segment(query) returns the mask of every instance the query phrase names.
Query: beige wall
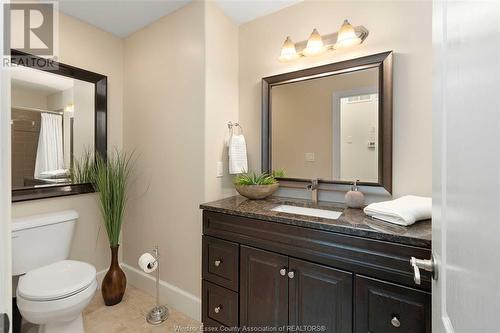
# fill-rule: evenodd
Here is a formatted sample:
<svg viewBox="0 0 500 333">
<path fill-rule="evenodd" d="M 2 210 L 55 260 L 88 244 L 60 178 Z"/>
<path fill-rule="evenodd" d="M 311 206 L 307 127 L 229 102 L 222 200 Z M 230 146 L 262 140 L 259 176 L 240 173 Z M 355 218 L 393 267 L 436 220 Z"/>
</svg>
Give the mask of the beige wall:
<svg viewBox="0 0 500 333">
<path fill-rule="evenodd" d="M 266 76 L 391 50 L 395 51 L 394 60 L 394 140 L 393 163 L 393 195 L 398 196 L 409 193 L 424 195 L 431 195 L 431 56 L 432 52 L 431 37 L 431 2 L 415 1 L 306 1 L 272 14 L 247 23 L 240 27 L 239 44 L 240 73 L 239 80 L 239 118 L 244 127 L 253 129 L 247 132 L 250 168 L 254 170 L 260 170 L 260 142 L 261 78 Z M 321 33 L 326 34 L 336 31 L 346 17 L 355 25 L 364 25 L 371 33 L 362 45 L 345 50 L 332 52 L 313 58 L 303 58 L 290 63 L 281 63 L 277 60 L 281 46 L 286 36 L 291 36 L 293 40 L 298 41 L 306 39 L 314 27 Z"/>
<path fill-rule="evenodd" d="M 121 147 L 122 143 L 123 74 L 123 44 L 122 40 L 108 33 L 68 16 L 59 14 L 59 37 L 60 49 L 59 60 L 64 63 L 103 74 L 108 76 L 108 145 L 113 146 Z M 101 223 L 101 217 L 95 194 L 82 195 L 12 204 L 12 216 L 16 217 L 62 210 L 67 209 L 76 209 L 80 215 L 72 245 L 71 258 L 86 261 L 95 265 L 97 270 L 102 270 L 109 266 L 109 250 L 107 238 L 104 229 L 99 230 Z"/>
<path fill-rule="evenodd" d="M 95 146 L 94 131 L 88 128 L 94 128 L 95 120 L 94 86 L 86 82 L 75 80 L 73 89 L 74 93 L 73 103 L 74 105 L 74 115 L 73 138 L 73 153 L 76 159 L 87 151 L 93 151 Z"/>
<path fill-rule="evenodd" d="M 136 151 L 136 168 L 131 185 L 123 233 L 124 263 L 137 268 L 137 258 L 158 243 L 162 256 L 161 279 L 189 293 L 199 296 L 201 287 L 201 212 L 198 207 L 204 198 L 204 128 L 205 118 L 204 3 L 194 2 L 159 20 L 126 38 L 125 42 L 124 133 L 124 148 Z"/>
<path fill-rule="evenodd" d="M 23 107 L 43 109 L 47 109 L 47 94 L 42 92 L 26 88 L 19 88 L 11 87 L 11 103 L 12 107 Z"/>
<path fill-rule="evenodd" d="M 284 169 L 287 177 L 310 179 L 314 178 L 333 179 L 333 133 L 334 129 L 333 112 L 333 97 L 335 93 L 344 93 L 355 89 L 370 88 L 378 89 L 378 69 L 369 69 L 367 70 L 281 85 L 272 88 L 271 110 L 272 120 L 272 169 L 277 170 Z M 306 161 L 305 153 L 314 153 L 314 161 Z"/>
<path fill-rule="evenodd" d="M 162 257 L 161 278 L 168 287 L 162 300 L 199 320 L 201 288 L 201 236 L 202 222 L 199 203 L 235 194 L 232 179 L 227 170 L 227 149 L 224 143 L 228 136 L 227 121 L 238 121 L 238 28 L 213 2 L 194 2 L 189 5 L 135 33 L 125 39 L 125 90 L 124 147 L 137 153 L 136 171 L 131 188 L 129 205 L 126 212 L 124 232 L 124 264 L 137 269 L 137 258 L 155 244 L 159 244 Z M 216 177 L 219 160 L 224 164 L 224 177 Z"/>
<path fill-rule="evenodd" d="M 226 125 L 229 121 L 238 122 L 238 28 L 222 11 L 214 2 L 207 2 L 205 18 L 205 69 L 206 73 L 205 96 L 205 201 L 215 200 L 236 194 L 232 183 L 233 177 L 228 174 L 228 162 L 226 141 L 229 137 L 229 132 Z M 217 161 L 222 161 L 224 168 L 224 177 L 216 178 L 217 170 Z"/>
<path fill-rule="evenodd" d="M 74 88 L 72 87 L 65 90 L 56 92 L 52 94 L 47 97 L 47 109 L 52 110 L 64 110 L 65 107 L 69 104 L 74 102 Z M 92 87 L 92 89 L 94 88 L 93 84 L 87 83 L 87 85 Z"/>
</svg>

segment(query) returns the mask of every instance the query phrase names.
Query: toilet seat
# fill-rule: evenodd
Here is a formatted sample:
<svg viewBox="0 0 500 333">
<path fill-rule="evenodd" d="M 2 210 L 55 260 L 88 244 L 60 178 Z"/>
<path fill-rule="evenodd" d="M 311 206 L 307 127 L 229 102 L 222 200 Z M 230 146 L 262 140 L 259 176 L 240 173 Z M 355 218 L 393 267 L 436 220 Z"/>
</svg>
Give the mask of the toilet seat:
<svg viewBox="0 0 500 333">
<path fill-rule="evenodd" d="M 94 267 L 88 263 L 71 260 L 63 260 L 31 271 L 20 277 L 17 292 L 19 296 L 26 300 L 35 301 L 49 301 L 67 298 L 77 294 L 88 288 L 96 280 L 96 271 Z"/>
<path fill-rule="evenodd" d="M 17 297 L 17 304 L 23 318 L 29 322 L 46 327 L 39 332 L 78 333 L 83 333 L 83 324 L 78 324 L 82 328 L 78 330 L 72 329 L 53 330 L 47 329 L 47 326 L 60 325 L 63 323 L 73 325 L 68 323 L 75 321 L 81 321 L 82 311 L 88 305 L 95 294 L 97 287 L 97 281 L 95 280 L 87 288 L 71 296 L 57 300 L 43 301 L 34 301 L 25 299 L 18 294 Z"/>
</svg>

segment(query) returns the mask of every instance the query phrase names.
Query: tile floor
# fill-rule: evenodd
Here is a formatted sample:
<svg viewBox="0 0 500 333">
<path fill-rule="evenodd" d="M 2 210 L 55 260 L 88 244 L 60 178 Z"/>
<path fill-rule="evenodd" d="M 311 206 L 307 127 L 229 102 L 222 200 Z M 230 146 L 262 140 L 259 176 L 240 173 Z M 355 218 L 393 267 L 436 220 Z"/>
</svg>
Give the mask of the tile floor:
<svg viewBox="0 0 500 333">
<path fill-rule="evenodd" d="M 104 305 L 100 291 L 97 291 L 92 301 L 83 312 L 84 326 L 86 333 L 113 333 L 150 332 L 154 333 L 159 332 L 200 332 L 200 323 L 190 318 L 169 306 L 170 315 L 168 320 L 159 326 L 152 326 L 147 323 L 145 319 L 145 315 L 153 306 L 155 302 L 154 298 L 140 290 L 131 286 L 128 286 L 122 302 L 114 306 L 108 307 Z"/>
</svg>

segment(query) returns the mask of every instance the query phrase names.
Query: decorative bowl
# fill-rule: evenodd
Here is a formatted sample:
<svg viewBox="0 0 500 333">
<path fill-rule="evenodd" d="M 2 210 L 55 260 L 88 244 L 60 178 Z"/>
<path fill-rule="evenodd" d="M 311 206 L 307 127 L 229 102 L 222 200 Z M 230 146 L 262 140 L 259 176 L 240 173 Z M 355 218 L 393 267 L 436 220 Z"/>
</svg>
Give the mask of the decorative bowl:
<svg viewBox="0 0 500 333">
<path fill-rule="evenodd" d="M 255 200 L 264 199 L 269 196 L 273 194 L 279 187 L 279 183 L 268 185 L 239 185 L 235 184 L 236 189 L 239 194 L 249 199 Z"/>
</svg>

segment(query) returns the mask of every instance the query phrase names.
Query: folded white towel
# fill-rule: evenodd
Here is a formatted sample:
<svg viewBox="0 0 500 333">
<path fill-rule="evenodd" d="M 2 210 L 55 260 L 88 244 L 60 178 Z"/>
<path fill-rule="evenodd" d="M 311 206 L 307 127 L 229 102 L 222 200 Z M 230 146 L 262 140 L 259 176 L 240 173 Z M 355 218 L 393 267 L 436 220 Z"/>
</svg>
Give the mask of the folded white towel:
<svg viewBox="0 0 500 333">
<path fill-rule="evenodd" d="M 48 178 L 55 178 L 64 177 L 68 176 L 69 173 L 67 169 L 55 169 L 57 170 L 52 170 L 44 171 L 40 173 L 39 178 L 43 179 Z"/>
<path fill-rule="evenodd" d="M 246 142 L 244 136 L 241 134 L 237 135 L 232 135 L 229 141 L 229 147 L 228 151 L 229 159 L 229 174 L 237 174 L 244 173 L 248 171 L 248 164 L 247 157 Z"/>
<path fill-rule="evenodd" d="M 373 203 L 365 207 L 364 211 L 366 215 L 385 221 L 399 225 L 408 226 L 419 220 L 430 219 L 432 214 L 432 199 L 428 197 L 422 197 L 409 195 L 390 201 Z"/>
</svg>

